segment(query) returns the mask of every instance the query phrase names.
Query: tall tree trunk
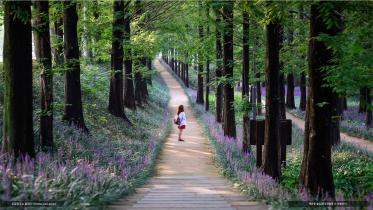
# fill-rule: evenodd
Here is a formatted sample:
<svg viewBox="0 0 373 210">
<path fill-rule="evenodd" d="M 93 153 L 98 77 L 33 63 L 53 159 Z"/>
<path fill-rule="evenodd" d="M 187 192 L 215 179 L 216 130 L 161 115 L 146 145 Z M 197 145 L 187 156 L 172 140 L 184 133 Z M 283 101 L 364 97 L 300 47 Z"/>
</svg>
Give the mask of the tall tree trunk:
<svg viewBox="0 0 373 210">
<path fill-rule="evenodd" d="M 286 103 L 286 107 L 289 109 L 295 109 L 294 92 L 294 75 L 293 73 L 289 73 L 287 76 L 287 86 Z"/>
<path fill-rule="evenodd" d="M 125 77 L 125 82 L 124 101 L 124 105 L 128 108 L 132 109 L 136 109 L 135 97 L 135 93 L 133 77 L 132 64 L 132 58 L 131 37 L 131 30 L 130 26 L 131 22 L 131 16 L 129 13 L 129 7 L 127 4 L 124 11 L 125 12 L 124 31 L 124 55 Z"/>
<path fill-rule="evenodd" d="M 57 43 L 55 43 L 54 52 L 54 60 L 57 65 L 62 65 L 64 61 L 63 50 L 63 18 L 61 17 L 54 21 L 54 32 L 55 32 L 54 36 Z"/>
<path fill-rule="evenodd" d="M 360 89 L 360 96 L 359 109 L 359 113 L 366 112 L 367 110 L 367 96 L 368 88 L 366 87 L 364 87 Z"/>
<path fill-rule="evenodd" d="M 343 97 L 342 98 L 342 105 L 343 111 L 348 109 L 347 101 L 347 97 L 345 96 Z"/>
<path fill-rule="evenodd" d="M 321 15 L 321 10 L 326 7 L 333 10 L 328 18 L 335 20 L 340 18 L 341 12 L 336 9 L 337 3 L 323 2 L 315 3 L 311 6 L 310 29 L 309 49 L 308 53 L 309 71 L 309 86 L 306 118 L 304 148 L 302 166 L 300 177 L 302 185 L 314 196 L 322 197 L 326 195 L 334 197 L 334 188 L 332 172 L 331 153 L 332 136 L 334 135 L 334 127 L 336 122 L 333 118 L 335 115 L 335 101 L 336 95 L 331 87 L 325 87 L 325 79 L 326 75 L 322 70 L 323 67 L 332 64 L 333 55 L 333 51 L 327 48 L 324 42 L 314 39 L 322 33 L 332 35 L 336 35 L 340 30 L 335 22 L 329 28 L 325 23 L 325 16 Z"/>
<path fill-rule="evenodd" d="M 189 63 L 188 65 L 189 61 L 189 57 L 188 53 L 186 53 L 186 57 L 185 70 L 185 75 L 186 73 L 185 77 L 186 77 L 185 79 L 186 87 L 190 88 L 189 87 Z"/>
<path fill-rule="evenodd" d="M 33 49 L 34 55 L 36 60 L 40 60 L 40 51 L 39 47 L 40 45 L 39 41 L 40 41 L 37 37 L 37 31 L 38 25 L 36 18 L 38 17 L 32 17 L 31 21 L 32 27 L 32 31 L 33 45 Z M 35 6 L 36 8 L 35 2 L 32 2 L 32 14 L 37 12 Z"/>
<path fill-rule="evenodd" d="M 279 107 L 280 119 L 286 119 L 286 115 L 285 100 L 285 89 L 284 80 L 284 76 L 282 72 L 280 72 L 279 81 L 279 92 L 280 102 Z M 281 66 L 280 68 L 282 68 L 282 66 L 283 65 L 281 62 L 280 66 Z"/>
<path fill-rule="evenodd" d="M 89 132 L 84 122 L 81 94 L 80 70 L 79 53 L 78 37 L 77 32 L 77 27 L 78 17 L 76 9 L 76 3 L 71 1 L 64 1 L 64 44 L 66 68 L 65 73 L 65 107 L 64 120 L 68 121 L 70 124 L 75 126 L 80 129 L 84 132 Z"/>
<path fill-rule="evenodd" d="M 124 30 L 123 32 L 124 24 L 124 1 L 115 1 L 113 7 L 112 40 L 111 63 L 111 76 L 110 81 L 109 104 L 108 109 L 110 113 L 117 117 L 123 118 L 124 120 L 129 121 L 124 112 L 124 108 L 123 95 L 124 97 L 123 88 L 123 59 L 124 55 L 123 48 L 123 42 Z"/>
<path fill-rule="evenodd" d="M 3 132 L 3 147 L 6 152 L 12 153 L 17 157 L 23 155 L 35 156 L 33 134 L 33 115 L 32 92 L 32 47 L 31 14 L 31 5 L 30 1 L 3 1 L 4 17 L 4 41 L 3 56 L 4 84 Z M 22 18 L 18 15 L 20 11 L 23 15 Z"/>
<path fill-rule="evenodd" d="M 243 29 L 242 40 L 242 63 L 243 67 L 242 72 L 242 99 L 248 101 L 249 99 L 250 88 L 249 85 L 249 70 L 250 72 L 249 63 L 249 15 L 248 11 L 244 9 L 242 13 L 243 20 L 242 31 Z M 249 110 L 245 110 L 243 114 L 243 151 L 246 152 L 250 151 L 250 147 L 249 138 L 250 134 L 249 127 L 250 129 L 249 120 L 250 122 L 249 115 Z"/>
<path fill-rule="evenodd" d="M 280 70 L 279 77 L 279 90 L 280 102 L 279 107 L 280 119 L 286 119 L 286 115 L 285 100 L 285 80 L 283 72 L 284 62 L 282 61 L 280 61 L 280 67 L 279 65 Z M 280 51 L 283 46 L 284 38 L 284 30 L 282 26 L 280 24 L 280 35 L 279 39 L 280 39 L 279 45 Z"/>
<path fill-rule="evenodd" d="M 261 115 L 262 113 L 262 106 L 261 91 L 261 87 L 260 82 L 259 80 L 256 84 L 256 91 L 257 107 L 256 105 L 257 110 L 258 111 L 256 111 L 258 115 Z M 259 73 L 257 74 L 259 75 Z M 259 76 L 257 77 L 259 78 Z"/>
<path fill-rule="evenodd" d="M 144 56 L 144 54 L 140 55 L 140 53 L 145 53 L 143 52 L 137 52 L 135 51 L 137 59 L 136 58 L 137 65 L 134 66 L 138 68 L 137 70 L 136 68 L 135 75 L 135 99 L 138 105 L 143 105 L 147 103 L 148 93 L 146 79 L 144 73 L 141 69 L 145 66 L 146 66 L 146 59 Z M 140 17 L 143 13 L 143 4 L 141 1 L 137 0 L 135 2 L 135 15 Z M 140 19 L 139 18 L 138 24 L 139 28 L 144 28 L 144 23 L 145 22 Z M 176 52 L 175 50 L 175 57 L 177 60 Z M 175 66 L 175 70 L 177 70 L 177 66 Z M 177 65 L 176 61 L 175 64 Z"/>
<path fill-rule="evenodd" d="M 197 90 L 197 94 L 196 103 L 199 104 L 204 104 L 203 89 L 203 73 L 202 54 L 200 51 L 198 54 L 198 69 Z M 198 28 L 200 43 L 204 42 L 203 41 L 203 27 L 202 23 L 199 23 Z M 200 16 L 202 16 L 202 1 L 199 1 L 199 8 Z"/>
<path fill-rule="evenodd" d="M 230 2 L 224 2 L 223 9 L 223 20 L 224 24 L 223 43 L 223 75 L 228 79 L 233 79 L 233 62 L 234 64 L 233 55 L 233 7 L 234 2 L 228 1 Z M 233 84 L 224 84 L 223 89 L 224 93 L 223 94 L 224 99 L 223 99 L 224 135 L 235 138 L 236 136 L 236 127 L 234 105 L 234 89 Z"/>
<path fill-rule="evenodd" d="M 369 88 L 366 88 L 366 93 L 365 91 L 366 95 L 365 97 L 366 99 L 366 126 L 368 129 L 373 127 L 372 118 L 372 107 L 371 96 L 370 92 L 371 92 Z"/>
<path fill-rule="evenodd" d="M 88 2 L 87 0 L 83 0 L 82 3 L 82 15 L 83 17 L 81 22 L 82 22 L 83 31 L 81 37 L 81 46 L 82 44 L 81 51 L 81 57 L 83 57 L 85 59 L 89 59 L 88 54 L 89 56 L 88 50 L 89 52 L 88 41 L 89 37 L 88 33 L 87 22 Z"/>
<path fill-rule="evenodd" d="M 205 111 L 209 111 L 210 105 L 209 101 L 210 87 L 210 60 L 211 59 L 207 58 L 206 63 L 206 90 L 205 97 L 206 95 L 205 102 Z M 209 20 L 209 15 L 210 9 L 208 5 L 206 5 L 206 16 Z M 208 23 L 206 26 L 206 35 L 208 35 L 210 34 L 210 30 L 209 25 Z"/>
<path fill-rule="evenodd" d="M 94 43 L 94 46 L 89 52 L 92 54 L 88 56 L 91 58 L 92 58 L 97 56 L 100 49 L 98 46 L 98 43 L 101 38 L 101 33 L 102 35 L 101 28 L 99 27 L 95 27 L 94 30 L 94 34 L 92 42 Z M 92 11 L 93 9 L 93 14 L 94 22 L 98 22 L 98 19 L 100 15 L 99 10 L 99 5 L 98 0 L 93 0 L 92 5 L 93 3 Z M 102 62 L 101 58 L 98 58 L 94 59 L 96 62 L 100 63 Z"/>
<path fill-rule="evenodd" d="M 306 109 L 306 94 L 307 96 L 306 89 L 306 85 L 307 87 L 306 80 L 306 76 L 304 72 L 301 73 L 300 86 L 300 90 L 301 94 L 300 101 L 299 109 L 303 111 L 307 110 Z"/>
<path fill-rule="evenodd" d="M 215 81 L 219 81 L 222 75 L 222 51 L 221 34 L 220 27 L 219 29 L 221 22 L 221 16 L 219 11 L 215 11 L 216 18 L 215 25 L 215 31 L 216 39 L 215 43 L 216 53 L 216 60 Z M 216 87 L 215 96 L 215 117 L 217 122 L 221 123 L 222 121 L 222 84 L 219 82 Z"/>
<path fill-rule="evenodd" d="M 300 100 L 299 109 L 303 111 L 307 110 L 306 109 L 306 107 L 307 101 L 306 103 L 307 91 L 307 85 L 306 76 L 306 72 L 302 71 L 301 73 L 300 82 L 300 94 L 301 92 Z M 300 21 L 304 21 L 305 17 L 305 15 L 306 9 L 305 11 L 303 7 L 300 7 L 299 12 L 299 17 Z M 302 30 L 301 29 L 299 33 L 302 35 L 305 35 L 305 32 Z M 301 55 L 301 59 L 305 58 L 303 57 L 305 56 Z"/>
<path fill-rule="evenodd" d="M 148 93 L 146 79 L 142 72 L 138 69 L 135 73 L 135 98 L 137 103 L 141 106 L 147 103 L 148 95 Z M 136 66 L 141 69 L 145 66 L 146 66 L 146 59 L 145 57 L 141 57 L 137 62 L 139 63 Z"/>
<path fill-rule="evenodd" d="M 275 19 L 266 26 L 266 99 L 265 133 L 264 142 L 264 159 L 261 168 L 263 169 L 264 173 L 276 179 L 280 178 L 281 169 L 280 146 L 280 135 L 279 131 L 280 125 L 280 115 L 279 111 L 280 107 L 280 96 L 279 87 L 280 89 L 279 81 L 280 67 L 279 56 L 281 37 L 281 27 L 277 20 Z"/>
<path fill-rule="evenodd" d="M 39 41 L 35 42 L 40 45 L 35 48 L 39 50 L 37 53 L 39 56 L 38 62 L 40 66 L 41 71 L 40 86 L 41 106 L 40 127 L 40 142 L 42 146 L 53 146 L 53 82 L 52 61 L 50 40 L 49 21 L 49 5 L 48 1 L 35 1 L 34 4 L 36 12 L 35 25 L 35 39 Z"/>
</svg>

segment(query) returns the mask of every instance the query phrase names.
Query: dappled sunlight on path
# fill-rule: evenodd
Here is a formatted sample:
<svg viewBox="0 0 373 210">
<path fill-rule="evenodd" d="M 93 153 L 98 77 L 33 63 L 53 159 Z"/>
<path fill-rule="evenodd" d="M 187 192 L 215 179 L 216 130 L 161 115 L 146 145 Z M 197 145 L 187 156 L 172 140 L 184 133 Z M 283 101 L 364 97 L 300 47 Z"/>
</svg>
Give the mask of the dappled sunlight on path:
<svg viewBox="0 0 373 210">
<path fill-rule="evenodd" d="M 155 60 L 154 65 L 165 81 L 170 90 L 171 98 L 169 104 L 169 108 L 172 118 L 176 115 L 177 108 L 180 104 L 184 105 L 187 118 L 187 125 L 183 135 L 184 142 L 178 142 L 178 128 L 174 126 L 162 149 L 162 151 L 156 166 L 156 176 L 151 179 L 148 184 L 136 190 L 135 194 L 119 201 L 110 207 L 113 209 L 202 209 L 227 210 L 240 209 L 267 209 L 269 208 L 265 205 L 255 201 L 248 201 L 248 198 L 240 194 L 238 190 L 233 187 L 231 183 L 219 176 L 218 170 L 214 164 L 212 151 L 207 138 L 197 120 L 188 103 L 188 98 L 181 86 L 173 76 L 167 70 L 168 66 L 164 66 L 159 60 Z"/>
</svg>

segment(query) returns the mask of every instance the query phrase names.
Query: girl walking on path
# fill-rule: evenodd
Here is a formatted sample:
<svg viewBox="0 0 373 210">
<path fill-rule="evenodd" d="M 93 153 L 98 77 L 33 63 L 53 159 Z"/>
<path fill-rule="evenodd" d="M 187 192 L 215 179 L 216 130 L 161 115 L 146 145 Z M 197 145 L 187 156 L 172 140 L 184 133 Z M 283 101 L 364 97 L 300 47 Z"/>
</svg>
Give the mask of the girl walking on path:
<svg viewBox="0 0 373 210">
<path fill-rule="evenodd" d="M 183 131 L 186 127 L 186 116 L 185 114 L 183 105 L 181 105 L 178 107 L 177 118 L 175 123 L 178 125 L 179 132 L 178 137 L 178 141 L 184 141 L 181 137 Z"/>
</svg>

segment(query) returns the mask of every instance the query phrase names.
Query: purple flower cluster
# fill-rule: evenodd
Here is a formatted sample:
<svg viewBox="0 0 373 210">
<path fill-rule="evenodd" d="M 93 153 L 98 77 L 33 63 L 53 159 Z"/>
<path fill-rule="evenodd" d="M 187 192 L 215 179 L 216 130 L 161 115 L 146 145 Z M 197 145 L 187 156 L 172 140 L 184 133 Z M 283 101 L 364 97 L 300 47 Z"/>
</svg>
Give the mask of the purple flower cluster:
<svg viewBox="0 0 373 210">
<path fill-rule="evenodd" d="M 0 201 L 28 201 L 32 200 L 55 201 L 62 201 L 65 205 L 80 206 L 97 204 L 104 201 L 114 200 L 135 186 L 132 183 L 144 178 L 150 171 L 151 167 L 154 163 L 161 141 L 167 133 L 169 125 L 169 118 L 165 102 L 163 107 L 159 107 L 159 104 L 150 105 L 160 113 L 153 117 L 158 122 L 147 122 L 150 113 L 146 110 L 136 110 L 138 123 L 152 123 L 151 130 L 145 140 L 141 139 L 144 135 L 144 126 L 131 127 L 124 132 L 119 119 L 111 119 L 119 121 L 110 125 L 111 133 L 98 132 L 93 136 L 84 135 L 60 123 L 56 123 L 56 151 L 50 153 L 38 152 L 34 160 L 26 156 L 16 160 L 12 155 L 5 153 L 0 153 Z M 118 132 L 119 138 L 112 138 L 113 132 Z"/>
<path fill-rule="evenodd" d="M 204 111 L 204 107 L 195 103 L 196 95 L 196 91 L 191 89 L 186 89 L 187 95 L 188 93 L 192 105 L 200 118 L 205 124 L 209 139 L 214 146 L 217 156 L 217 163 L 224 168 L 224 174 L 232 174 L 240 179 L 245 185 L 252 195 L 267 200 L 271 200 L 280 203 L 286 204 L 287 201 L 295 200 L 306 201 L 314 200 L 314 198 L 310 195 L 306 189 L 302 187 L 296 192 L 290 190 L 280 184 L 270 176 L 268 176 L 255 166 L 255 155 L 252 153 L 242 153 L 242 126 L 240 125 L 236 128 L 241 132 L 238 132 L 237 139 L 235 139 L 224 136 L 222 126 L 218 123 L 217 123 L 213 114 Z M 337 192 L 335 199 L 338 201 L 345 201 L 345 198 L 342 192 Z M 332 201 L 331 197 L 326 195 L 322 200 L 327 201 Z M 371 201 L 373 194 L 369 194 L 366 198 L 367 201 Z M 255 152 L 255 147 L 252 151 Z"/>
<path fill-rule="evenodd" d="M 242 132 L 242 128 L 238 128 L 241 132 L 238 132 L 238 136 L 237 139 L 225 137 L 221 125 L 215 121 L 214 116 L 210 113 L 205 112 L 203 107 L 194 103 L 196 96 L 196 91 L 191 89 L 187 89 L 187 92 L 196 110 L 201 118 L 206 124 L 210 138 L 220 159 L 217 161 L 230 171 L 249 187 L 254 187 L 261 198 L 268 198 L 275 199 L 279 201 L 296 200 L 302 198 L 283 187 L 271 177 L 266 175 L 259 169 L 255 165 L 255 158 L 253 153 L 242 153 Z"/>
</svg>

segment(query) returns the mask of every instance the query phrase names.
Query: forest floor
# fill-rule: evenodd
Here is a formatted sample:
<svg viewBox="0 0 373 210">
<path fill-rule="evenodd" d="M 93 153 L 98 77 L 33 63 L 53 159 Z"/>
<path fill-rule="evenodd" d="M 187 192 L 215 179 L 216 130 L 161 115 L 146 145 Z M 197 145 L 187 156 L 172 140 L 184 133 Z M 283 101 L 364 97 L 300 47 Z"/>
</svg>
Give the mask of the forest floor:
<svg viewBox="0 0 373 210">
<path fill-rule="evenodd" d="M 248 198 L 240 194 L 239 190 L 232 185 L 229 181 L 221 177 L 218 170 L 213 161 L 213 153 L 207 137 L 203 132 L 203 126 L 200 125 L 192 109 L 188 104 L 188 98 L 183 89 L 176 79 L 172 76 L 157 59 L 154 64 L 170 90 L 171 99 L 169 103 L 169 109 L 170 113 L 176 113 L 177 108 L 180 104 L 184 105 L 187 116 L 187 128 L 183 135 L 184 143 L 177 140 L 178 129 L 174 126 L 171 133 L 167 139 L 156 166 L 156 176 L 151 179 L 146 185 L 136 190 L 135 194 L 120 200 L 111 206 L 112 209 L 199 209 L 212 209 L 216 210 L 231 209 L 268 209 L 266 205 L 256 201 L 248 201 Z"/>
<path fill-rule="evenodd" d="M 363 139 L 351 136 L 345 133 L 341 132 L 340 134 L 341 140 L 356 147 L 369 152 L 369 153 L 373 153 L 373 142 Z M 293 123 L 294 124 L 301 129 L 304 130 L 305 122 L 303 119 L 299 118 L 288 112 L 286 114 L 286 118 L 289 119 L 291 119 Z"/>
</svg>

